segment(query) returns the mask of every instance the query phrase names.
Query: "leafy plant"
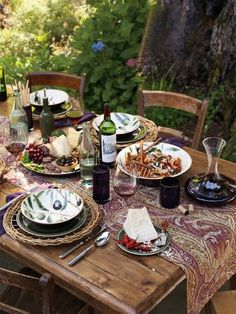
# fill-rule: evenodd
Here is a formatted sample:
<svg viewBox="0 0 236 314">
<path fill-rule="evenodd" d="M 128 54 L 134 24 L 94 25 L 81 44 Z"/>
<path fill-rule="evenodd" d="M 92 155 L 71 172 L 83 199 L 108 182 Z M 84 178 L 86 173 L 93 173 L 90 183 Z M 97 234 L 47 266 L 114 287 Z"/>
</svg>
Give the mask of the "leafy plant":
<svg viewBox="0 0 236 314">
<path fill-rule="evenodd" d="M 82 8 L 80 13 L 81 17 L 80 22 L 71 41 L 71 46 L 73 47 L 72 60 L 71 64 L 73 71 L 79 74 L 85 73 L 87 77 L 87 84 L 85 94 L 85 102 L 87 107 L 101 113 L 104 103 L 108 102 L 113 110 L 133 112 L 136 110 L 136 92 L 142 79 L 137 70 L 136 65 L 136 60 L 140 47 L 141 40 L 151 2 L 144 0 L 134 0 L 112 1 L 107 0 L 97 1 L 87 1 L 88 6 Z"/>
</svg>

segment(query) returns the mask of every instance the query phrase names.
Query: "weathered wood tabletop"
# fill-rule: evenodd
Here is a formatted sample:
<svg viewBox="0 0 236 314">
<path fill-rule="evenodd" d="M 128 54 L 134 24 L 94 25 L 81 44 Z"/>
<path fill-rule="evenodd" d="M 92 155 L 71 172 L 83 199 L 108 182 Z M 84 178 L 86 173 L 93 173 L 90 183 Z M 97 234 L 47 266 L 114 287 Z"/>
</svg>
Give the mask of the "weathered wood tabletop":
<svg viewBox="0 0 236 314">
<path fill-rule="evenodd" d="M 9 235 L 5 234 L 0 237 L 0 248 L 9 254 L 30 266 L 40 272 L 46 271 L 52 273 L 55 277 L 56 281 L 81 299 L 105 313 L 147 313 L 173 290 L 175 289 L 177 285 L 185 279 L 185 275 L 180 267 L 157 256 L 142 257 L 134 256 L 124 252 L 117 247 L 113 237 L 106 246 L 95 250 L 73 267 L 67 265 L 68 259 L 61 260 L 58 256 L 68 245 L 63 245 L 50 247 L 30 246 L 13 239 Z M 206 154 L 186 147 L 186 149 L 192 157 L 193 163 L 191 169 L 181 177 L 181 183 L 185 182 L 187 178 L 197 173 L 205 172 L 207 164 Z M 219 169 L 221 173 L 236 179 L 236 164 L 222 160 L 219 161 Z M 21 189 L 5 181 L 0 186 L 0 205 L 4 204 L 6 195 Z M 1 103 L 0 108 L 0 114 L 7 114 L 7 111 Z M 78 250 L 68 257 L 71 258 L 78 254 Z M 236 205 L 236 200 L 232 203 Z"/>
</svg>

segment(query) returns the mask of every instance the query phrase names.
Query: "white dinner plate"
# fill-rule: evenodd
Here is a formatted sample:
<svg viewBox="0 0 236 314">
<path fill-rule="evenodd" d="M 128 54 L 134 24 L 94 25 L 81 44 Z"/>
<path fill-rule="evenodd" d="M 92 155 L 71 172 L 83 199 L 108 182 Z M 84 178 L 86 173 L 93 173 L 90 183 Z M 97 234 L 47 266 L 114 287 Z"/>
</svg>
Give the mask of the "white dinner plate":
<svg viewBox="0 0 236 314">
<path fill-rule="evenodd" d="M 81 197 L 77 194 L 65 189 L 46 189 L 48 190 L 32 193 L 26 198 L 24 200 L 21 205 L 21 211 L 24 216 L 29 220 L 33 222 L 46 225 L 50 225 L 59 224 L 70 220 L 77 216 L 81 211 L 83 207 L 83 201 Z"/>
<path fill-rule="evenodd" d="M 134 131 L 139 128 L 140 124 L 138 117 L 133 115 L 124 113 L 112 112 L 111 115 L 111 120 L 115 123 L 116 127 L 116 134 L 118 135 L 122 135 L 130 133 Z M 99 131 L 99 127 L 104 118 L 104 115 L 102 114 L 94 119 L 92 124 L 96 131 Z"/>
<path fill-rule="evenodd" d="M 192 162 L 192 160 L 190 156 L 186 151 L 181 148 L 171 144 L 165 143 L 160 143 L 156 145 L 149 151 L 148 155 L 152 153 L 154 149 L 159 150 L 163 153 L 161 154 L 170 155 L 176 158 L 180 158 L 181 162 L 181 171 L 177 173 L 168 176 L 174 177 L 179 176 L 186 172 L 191 166 Z M 126 147 L 119 152 L 116 159 L 116 162 L 121 164 L 123 171 L 124 171 L 128 174 L 130 173 L 129 172 L 126 166 L 126 157 L 129 151 L 132 155 L 134 155 L 138 153 L 140 148 L 140 143 L 136 143 L 134 144 Z M 160 176 L 153 178 L 143 176 L 139 176 L 140 179 L 151 181 L 161 180 L 164 176 Z M 148 147 L 153 143 L 151 142 L 146 142 L 142 145 L 144 145 L 144 149 Z"/>
<path fill-rule="evenodd" d="M 46 95 L 48 98 L 49 104 L 50 106 L 62 104 L 68 101 L 69 97 L 67 93 L 61 90 L 53 89 L 46 89 Z M 44 90 L 44 89 L 33 92 L 33 93 L 30 94 L 30 103 L 35 106 L 43 106 Z"/>
</svg>

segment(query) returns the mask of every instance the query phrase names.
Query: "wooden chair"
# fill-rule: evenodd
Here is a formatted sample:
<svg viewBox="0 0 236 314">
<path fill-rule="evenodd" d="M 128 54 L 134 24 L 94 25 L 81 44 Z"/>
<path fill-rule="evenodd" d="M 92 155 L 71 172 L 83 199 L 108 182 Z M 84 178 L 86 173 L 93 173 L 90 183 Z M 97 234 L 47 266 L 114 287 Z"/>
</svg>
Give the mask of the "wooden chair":
<svg viewBox="0 0 236 314">
<path fill-rule="evenodd" d="M 219 291 L 213 296 L 211 300 L 206 306 L 206 314 L 212 314 L 211 308 L 211 304 L 212 304 L 215 312 L 213 313 L 218 314 L 235 314 L 236 312 L 236 290 L 231 290 L 227 291 Z"/>
<path fill-rule="evenodd" d="M 83 96 L 84 92 L 85 82 L 85 76 L 78 76 L 70 74 L 63 73 L 57 72 L 32 72 L 27 75 L 27 80 L 29 80 L 29 86 L 31 91 L 32 91 L 32 87 L 37 86 L 42 86 L 59 87 L 63 87 L 71 89 L 76 90 L 76 96 Z"/>
<path fill-rule="evenodd" d="M 201 101 L 192 97 L 183 94 L 170 92 L 160 91 L 138 90 L 138 114 L 144 117 L 144 111 L 145 107 L 149 107 L 154 106 L 175 108 L 183 111 L 191 113 L 197 116 L 197 121 L 194 134 L 192 141 L 191 146 L 196 149 L 198 148 L 204 124 L 205 117 L 207 110 L 208 100 Z M 180 137 L 183 135 L 183 132 L 169 128 L 159 127 L 160 135 L 163 133 L 169 135 Z"/>
<path fill-rule="evenodd" d="M 85 303 L 73 296 L 58 286 L 55 286 L 53 277 L 49 273 L 44 273 L 41 277 L 30 268 L 25 268 L 20 271 L 22 272 L 14 272 L 6 269 L 0 268 L 0 283 L 7 285 L 7 287 L 0 295 L 0 310 L 4 311 L 4 313 L 19 314 L 75 314 L 86 314 L 88 313 L 87 309 L 89 308 Z"/>
</svg>

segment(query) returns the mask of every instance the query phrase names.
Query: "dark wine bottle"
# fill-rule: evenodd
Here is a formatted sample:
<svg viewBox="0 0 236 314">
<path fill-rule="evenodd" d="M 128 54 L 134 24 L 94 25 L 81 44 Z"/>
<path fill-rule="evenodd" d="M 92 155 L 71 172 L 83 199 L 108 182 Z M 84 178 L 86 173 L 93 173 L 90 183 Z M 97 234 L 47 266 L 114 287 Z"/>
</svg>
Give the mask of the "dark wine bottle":
<svg viewBox="0 0 236 314">
<path fill-rule="evenodd" d="M 40 120 L 39 118 L 41 134 L 43 139 L 46 140 L 50 137 L 54 129 L 54 118 L 53 114 L 50 109 L 49 105 L 48 98 L 46 95 L 46 91 L 44 91 L 43 104 L 43 109 L 40 115 Z"/>
<path fill-rule="evenodd" d="M 110 110 L 108 105 L 107 103 L 104 107 L 104 118 L 99 127 L 100 137 L 100 153 L 101 163 L 106 165 L 110 167 L 114 167 L 115 162 L 116 158 L 116 127 L 110 116 Z"/>
<path fill-rule="evenodd" d="M 7 93 L 5 81 L 4 69 L 1 65 L 0 67 L 0 101 L 6 101 L 7 99 Z"/>
</svg>

